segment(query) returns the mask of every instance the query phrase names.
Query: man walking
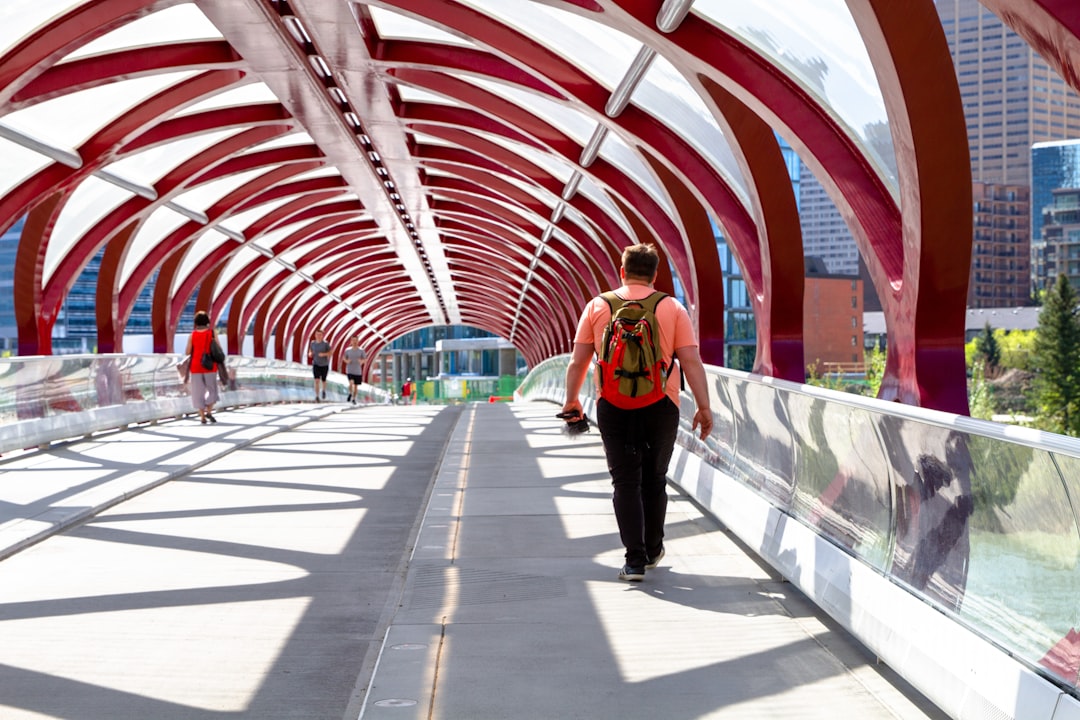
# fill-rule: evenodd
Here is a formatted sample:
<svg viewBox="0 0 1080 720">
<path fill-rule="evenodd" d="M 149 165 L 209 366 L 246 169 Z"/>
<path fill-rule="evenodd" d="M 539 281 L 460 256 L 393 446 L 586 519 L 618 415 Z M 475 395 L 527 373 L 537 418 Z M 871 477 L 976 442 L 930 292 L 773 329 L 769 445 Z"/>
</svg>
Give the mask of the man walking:
<svg viewBox="0 0 1080 720">
<path fill-rule="evenodd" d="M 649 405 L 635 409 L 621 409 L 599 395 L 596 408 L 598 425 L 613 486 L 613 504 L 621 541 L 625 549 L 625 563 L 618 577 L 630 581 L 643 581 L 646 569 L 655 568 L 664 554 L 663 538 L 667 504 L 666 477 L 679 425 L 680 371 L 689 385 L 696 405 L 692 426 L 703 440 L 711 431 L 713 422 L 706 374 L 699 354 L 698 343 L 688 312 L 674 297 L 665 297 L 654 307 L 664 365 L 671 369 L 666 378 L 665 396 Z M 612 309 L 603 297 L 597 296 L 586 305 L 578 323 L 572 356 L 566 372 L 566 400 L 562 409 L 569 423 L 583 414 L 579 394 L 594 355 L 601 356 L 604 335 L 612 316 Z M 622 300 L 643 300 L 653 294 L 660 259 L 653 244 L 637 244 L 624 249 L 620 272 L 623 285 L 613 292 Z M 673 357 L 678 359 L 677 367 L 671 368 Z"/>
<path fill-rule="evenodd" d="M 330 344 L 324 340 L 324 332 L 317 328 L 314 332 L 314 337 L 309 346 L 308 356 L 312 364 L 314 383 L 315 397 L 316 401 L 326 399 L 325 387 L 330 365 Z"/>
<path fill-rule="evenodd" d="M 363 349 L 359 347 L 359 341 L 358 336 L 354 335 L 350 340 L 350 345 L 344 350 L 345 372 L 349 381 L 349 391 L 348 402 L 356 405 L 356 398 L 359 386 L 362 382 L 362 362 L 365 358 L 365 353 Z"/>
</svg>

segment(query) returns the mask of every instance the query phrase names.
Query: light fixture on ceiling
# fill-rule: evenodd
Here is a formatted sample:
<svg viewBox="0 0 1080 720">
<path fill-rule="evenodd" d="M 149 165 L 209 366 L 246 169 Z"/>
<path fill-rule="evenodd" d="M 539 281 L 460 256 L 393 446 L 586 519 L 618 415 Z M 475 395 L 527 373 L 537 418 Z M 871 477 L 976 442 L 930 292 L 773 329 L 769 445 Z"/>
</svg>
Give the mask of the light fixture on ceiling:
<svg viewBox="0 0 1080 720">
<path fill-rule="evenodd" d="M 582 151 L 579 162 L 582 167 L 588 167 L 594 162 L 605 139 L 608 131 L 606 127 L 602 125 L 597 125 Z"/>
<path fill-rule="evenodd" d="M 656 23 L 658 29 L 664 33 L 668 33 L 672 32 L 679 27 L 689 12 L 693 4 L 694 0 L 665 0 L 657 16 Z"/>
<path fill-rule="evenodd" d="M 556 224 L 560 222 L 564 214 L 565 210 L 565 205 L 563 202 L 559 202 L 554 208 L 552 212 L 551 219 L 551 224 Z"/>
<path fill-rule="evenodd" d="M 613 92 L 605 106 L 605 114 L 613 118 L 621 114 L 629 103 L 634 91 L 649 68 L 657 52 L 648 46 L 642 46 L 632 62 L 630 67 Z"/>
<path fill-rule="evenodd" d="M 582 177 L 580 173 L 575 171 L 568 180 L 562 192 L 561 196 L 563 200 L 568 201 L 571 199 L 576 192 L 580 184 Z"/>
</svg>

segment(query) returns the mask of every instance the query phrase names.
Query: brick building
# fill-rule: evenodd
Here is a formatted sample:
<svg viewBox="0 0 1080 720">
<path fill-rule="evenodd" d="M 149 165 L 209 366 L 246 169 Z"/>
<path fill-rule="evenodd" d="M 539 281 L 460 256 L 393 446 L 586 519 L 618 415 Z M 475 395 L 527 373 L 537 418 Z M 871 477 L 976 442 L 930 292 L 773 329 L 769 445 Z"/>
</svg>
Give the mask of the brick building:
<svg viewBox="0 0 1080 720">
<path fill-rule="evenodd" d="M 821 258 L 807 257 L 804 297 L 804 358 L 807 366 L 816 366 L 816 374 L 839 372 L 864 372 L 863 317 L 863 282 L 857 275 L 829 274 Z"/>
</svg>

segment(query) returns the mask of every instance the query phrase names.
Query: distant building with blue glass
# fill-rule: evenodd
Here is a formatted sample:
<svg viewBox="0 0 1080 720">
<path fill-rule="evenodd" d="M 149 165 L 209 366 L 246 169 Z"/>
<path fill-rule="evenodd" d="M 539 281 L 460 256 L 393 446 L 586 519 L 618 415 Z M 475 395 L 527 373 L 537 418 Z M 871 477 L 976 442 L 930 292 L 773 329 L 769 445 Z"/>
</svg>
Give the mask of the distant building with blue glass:
<svg viewBox="0 0 1080 720">
<path fill-rule="evenodd" d="M 1044 210 L 1053 204 L 1053 191 L 1059 189 L 1080 188 L 1080 138 L 1070 140 L 1043 142 L 1034 144 L 1031 151 L 1032 185 L 1031 201 L 1032 205 L 1032 237 L 1037 241 L 1041 236 Z"/>
<path fill-rule="evenodd" d="M 53 330 L 53 354 L 96 352 L 97 344 L 96 298 L 99 270 L 104 248 L 86 266 L 66 297 Z M 19 220 L 0 236 L 0 354 L 17 355 L 18 335 L 14 306 L 14 271 L 19 240 L 25 221 Z M 152 335 L 152 300 L 155 275 L 139 295 L 125 328 L 125 336 Z"/>
<path fill-rule="evenodd" d="M 1075 238 L 1070 243 L 1070 247 L 1061 247 L 1061 243 L 1075 237 L 1076 229 L 1068 219 L 1072 209 L 1067 206 L 1073 201 L 1074 193 L 1067 193 L 1055 199 L 1061 190 L 1080 189 L 1080 139 L 1035 143 L 1031 151 L 1032 185 L 1031 191 L 1033 238 L 1031 253 L 1032 287 L 1037 293 L 1051 286 L 1060 272 L 1066 272 L 1070 253 L 1076 253 Z"/>
</svg>

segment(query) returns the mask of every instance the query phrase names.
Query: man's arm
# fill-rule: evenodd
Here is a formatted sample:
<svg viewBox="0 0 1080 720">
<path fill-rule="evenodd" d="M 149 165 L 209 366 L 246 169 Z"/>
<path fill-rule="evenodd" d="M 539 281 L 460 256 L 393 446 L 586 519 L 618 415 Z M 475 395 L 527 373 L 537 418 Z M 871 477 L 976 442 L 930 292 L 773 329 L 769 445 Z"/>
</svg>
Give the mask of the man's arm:
<svg viewBox="0 0 1080 720">
<path fill-rule="evenodd" d="M 682 374 L 690 386 L 695 402 L 695 413 L 693 418 L 692 429 L 696 429 L 700 426 L 700 437 L 703 441 L 710 433 L 713 425 L 707 376 L 697 346 L 691 345 L 675 349 Z"/>
<path fill-rule="evenodd" d="M 581 389 L 594 353 L 594 346 L 590 343 L 575 343 L 572 355 L 566 371 L 565 381 L 566 389 L 566 399 L 562 409 L 564 414 L 575 412 L 582 415 L 582 408 L 579 398 Z"/>
</svg>

